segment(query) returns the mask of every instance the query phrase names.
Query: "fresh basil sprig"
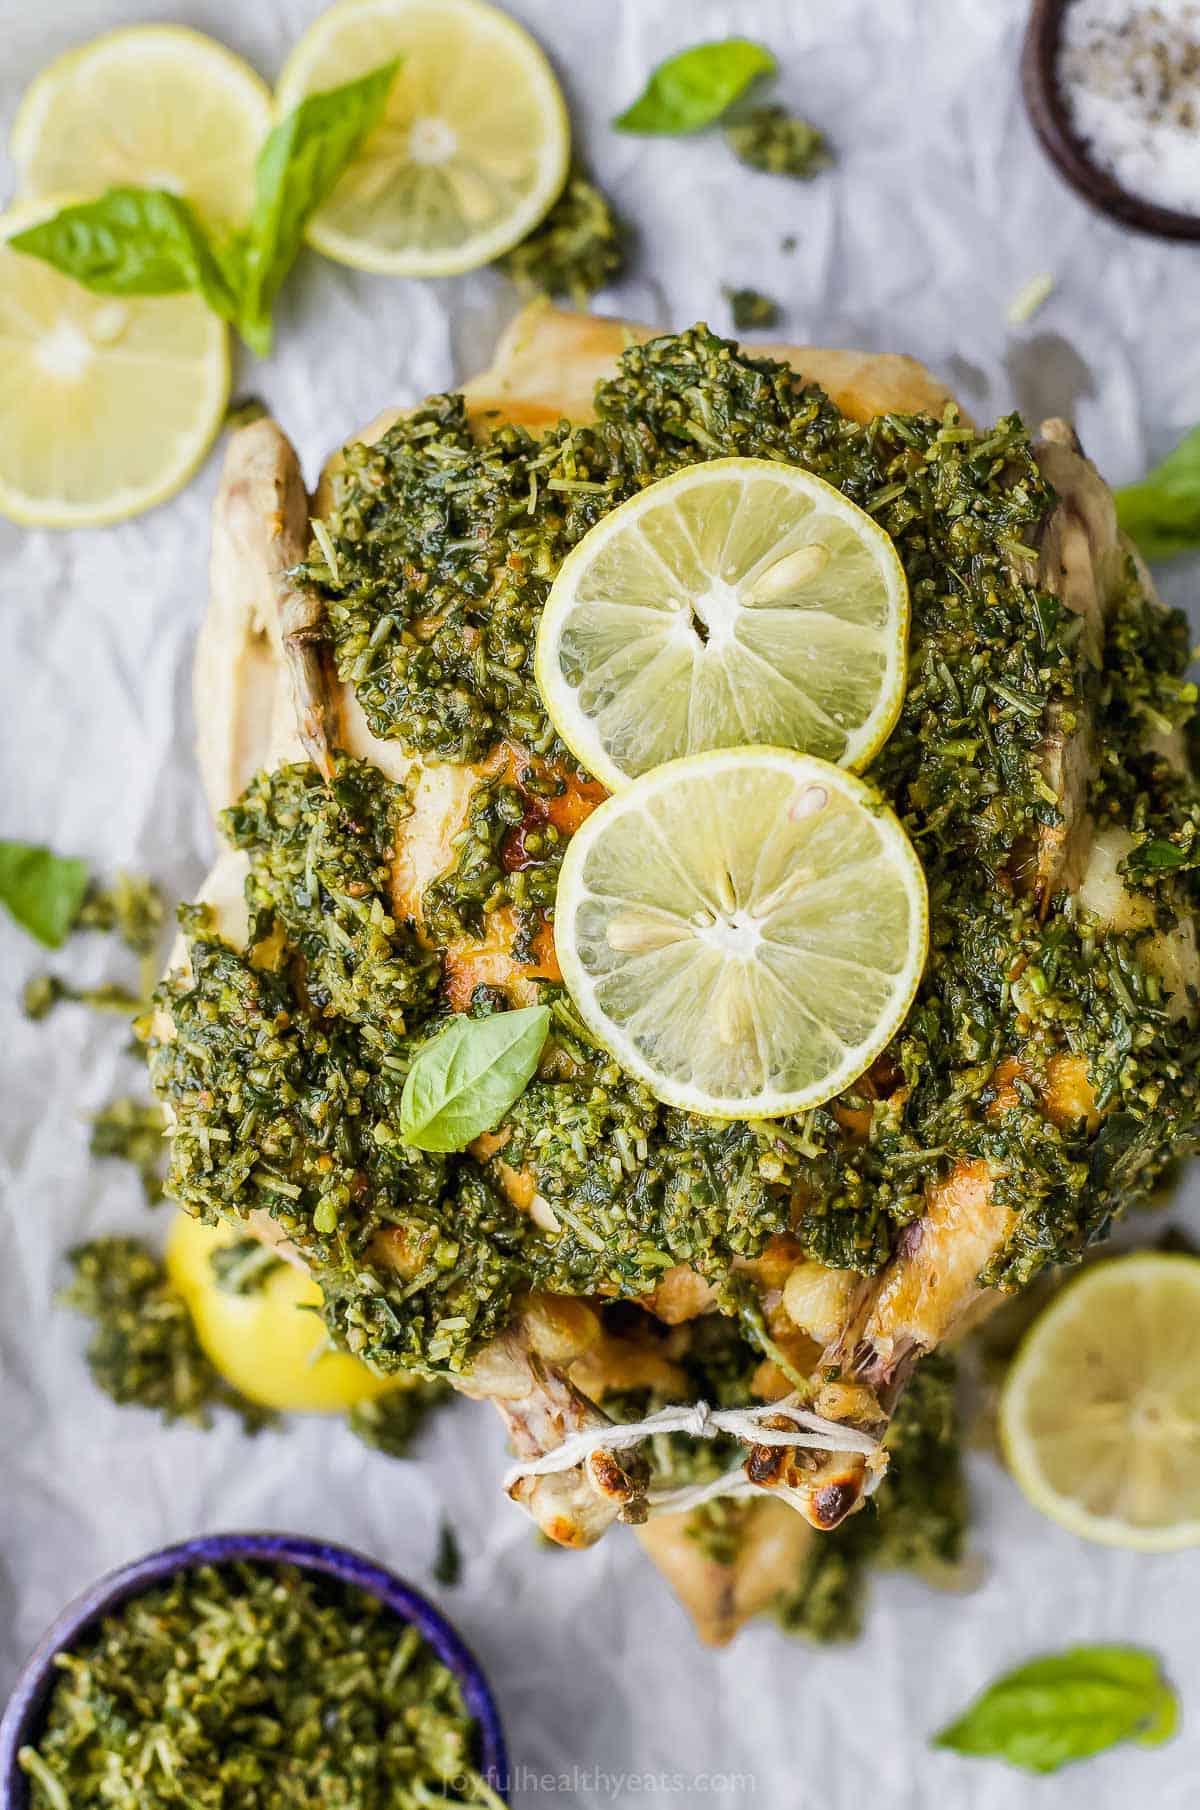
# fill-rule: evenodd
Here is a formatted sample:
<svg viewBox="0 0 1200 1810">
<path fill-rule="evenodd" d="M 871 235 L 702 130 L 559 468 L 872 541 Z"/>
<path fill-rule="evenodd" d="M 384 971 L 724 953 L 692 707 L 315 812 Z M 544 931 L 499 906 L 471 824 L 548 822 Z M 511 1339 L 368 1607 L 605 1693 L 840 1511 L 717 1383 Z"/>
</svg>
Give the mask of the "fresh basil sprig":
<svg viewBox="0 0 1200 1810">
<path fill-rule="evenodd" d="M 776 73 L 777 59 L 763 46 L 740 37 L 696 45 L 664 61 L 653 71 L 640 97 L 612 122 L 617 129 L 631 133 L 677 135 L 692 133 L 715 122 L 758 78 Z"/>
<path fill-rule="evenodd" d="M 1069 1763 L 1089 1758 L 1127 1740 L 1148 1746 L 1163 1744 L 1175 1733 L 1178 1723 L 1178 1700 L 1153 1654 L 1131 1646 L 1083 1646 L 1033 1661 L 1003 1676 L 936 1737 L 933 1745 L 965 1755 L 996 1758 L 1034 1773 L 1050 1773 Z"/>
<path fill-rule="evenodd" d="M 114 187 L 99 198 L 71 206 L 11 237 L 9 246 L 45 260 L 93 291 L 111 295 L 150 295 L 195 291 L 221 317 L 231 322 L 254 352 L 263 357 L 270 351 L 272 305 L 299 250 L 307 221 L 328 195 L 381 116 L 399 63 L 394 59 L 343 86 L 308 96 L 267 137 L 256 162 L 254 207 L 248 225 L 225 245 L 212 242 L 187 201 L 160 188 Z"/>
<path fill-rule="evenodd" d="M 548 1031 L 551 1016 L 547 1007 L 535 1006 L 475 1019 L 459 1014 L 420 1050 L 408 1074 L 401 1099 L 400 1130 L 403 1140 L 419 1149 L 441 1153 L 461 1151 L 478 1136 L 494 1128 L 533 1077 Z"/>
<path fill-rule="evenodd" d="M 57 949 L 63 945 L 80 912 L 89 882 L 88 865 L 80 859 L 59 857 L 45 847 L 21 842 L 0 840 L 0 901 L 16 921 L 46 947 Z"/>
<path fill-rule="evenodd" d="M 268 136 L 256 163 L 256 194 L 250 225 L 236 244 L 240 299 L 240 328 L 254 349 L 256 338 L 269 346 L 271 306 L 299 251 L 308 219 L 322 205 L 370 132 L 378 124 L 400 62 L 394 59 L 341 87 L 308 95 Z"/>
<path fill-rule="evenodd" d="M 1200 547 L 1200 425 L 1140 481 L 1115 492 L 1120 527 L 1131 537 L 1146 560 L 1166 560 Z"/>
</svg>

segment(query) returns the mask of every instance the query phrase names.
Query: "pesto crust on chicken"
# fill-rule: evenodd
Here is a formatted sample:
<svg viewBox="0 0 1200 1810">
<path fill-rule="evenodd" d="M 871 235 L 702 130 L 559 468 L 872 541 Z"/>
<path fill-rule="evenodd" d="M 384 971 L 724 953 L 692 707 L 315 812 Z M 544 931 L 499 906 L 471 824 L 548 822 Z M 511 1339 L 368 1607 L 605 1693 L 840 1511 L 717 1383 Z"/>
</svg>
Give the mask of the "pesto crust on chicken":
<svg viewBox="0 0 1200 1810">
<path fill-rule="evenodd" d="M 826 1418 L 884 1436 L 918 1362 L 1047 1265 L 1076 1259 L 1196 1136 L 1196 791 L 1187 754 L 1187 637 L 1118 533 L 1110 494 L 1066 423 L 971 425 L 936 379 L 908 358 L 809 348 L 740 349 L 702 327 L 657 339 L 624 324 L 535 306 L 516 320 L 491 370 L 456 394 L 381 416 L 329 464 L 310 507 L 293 449 L 269 419 L 232 436 L 215 509 L 211 601 L 195 663 L 200 769 L 226 844 L 184 928 L 152 1030 L 154 1084 L 174 1116 L 170 1192 L 189 1212 L 245 1222 L 318 1277 L 331 1336 L 378 1368 L 432 1372 L 497 1405 L 520 1457 L 666 1401 L 781 1399 L 799 1387 Z M 878 520 L 904 561 L 913 606 L 908 689 L 900 722 L 867 774 L 908 828 L 930 885 L 931 955 L 909 1019 L 880 1059 L 840 1097 L 793 1120 L 719 1123 L 662 1106 L 590 1041 L 561 986 L 550 927 L 564 844 L 605 794 L 555 738 L 531 676 L 536 620 L 560 561 L 607 509 L 684 463 L 733 454 L 782 459 L 818 473 Z M 655 1518 L 643 1536 L 709 1639 L 726 1639 L 746 1615 L 789 1594 L 820 1540 L 859 1509 L 873 1479 L 861 1455 L 770 1446 L 741 1453 L 762 1499 L 728 1506 L 711 1542 L 688 1516 Z M 415 1052 L 451 1012 L 489 1013 L 536 1002 L 550 1006 L 552 1030 L 537 1075 L 500 1126 L 459 1155 L 431 1156 L 400 1139 L 398 1101 Z M 522 1479 L 513 1490 L 551 1539 L 583 1546 L 617 1519 L 641 1523 L 662 1456 L 600 1445 L 575 1469 Z M 910 1430 L 897 1489 L 944 1531 L 941 1449 Z"/>
</svg>

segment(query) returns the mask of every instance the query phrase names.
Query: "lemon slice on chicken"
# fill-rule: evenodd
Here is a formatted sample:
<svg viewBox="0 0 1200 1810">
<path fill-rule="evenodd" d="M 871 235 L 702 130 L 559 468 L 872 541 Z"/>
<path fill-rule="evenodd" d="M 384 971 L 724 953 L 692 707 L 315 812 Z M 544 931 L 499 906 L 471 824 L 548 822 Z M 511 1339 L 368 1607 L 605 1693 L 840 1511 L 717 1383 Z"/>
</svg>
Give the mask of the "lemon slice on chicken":
<svg viewBox="0 0 1200 1810">
<path fill-rule="evenodd" d="M 874 520 L 824 481 L 797 467 L 761 459 L 728 458 L 691 466 L 660 481 L 606 515 L 567 557 L 554 583 L 538 634 L 536 677 L 548 713 L 563 741 L 611 791 L 668 760 L 708 749 L 755 743 L 791 747 L 856 770 L 868 762 L 893 728 L 903 700 L 909 607 L 906 577 L 892 541 Z"/>
<path fill-rule="evenodd" d="M 281 112 L 288 112 L 307 94 L 348 82 L 394 57 L 400 61 L 382 119 L 307 228 L 307 239 L 322 254 L 361 269 L 388 274 L 435 276 L 459 273 L 492 261 L 532 231 L 556 199 L 567 176 L 569 129 L 564 100 L 549 63 L 532 37 L 506 14 L 481 0 L 342 0 L 319 16 L 293 49 L 280 78 L 276 99 Z"/>
<path fill-rule="evenodd" d="M 921 865 L 898 821 L 866 784 L 827 762 L 779 749 L 749 747 L 712 752 L 665 764 L 599 806 L 568 845 L 556 898 L 555 943 L 565 983 L 585 1023 L 620 1064 L 669 1104 L 722 1119 L 771 1117 L 804 1110 L 831 1097 L 864 1072 L 901 1025 L 917 988 L 927 948 L 927 896 Z"/>
<path fill-rule="evenodd" d="M 0 218 L 0 513 L 24 524 L 65 528 L 109 523 L 140 512 L 176 493 L 202 461 L 221 427 L 230 390 L 227 328 L 197 296 L 179 295 L 118 298 L 92 293 L 39 258 L 12 250 L 6 239 L 56 209 L 53 201 L 42 201 Z"/>
<path fill-rule="evenodd" d="M 1200 1544 L 1200 1261 L 1192 1256 L 1139 1252 L 1095 1264 L 1070 1283 L 1032 1325 L 1008 1374 L 1001 1399 L 1000 1428 L 1006 1458 L 1023 1493 L 1048 1517 L 1086 1540 L 1146 1552 L 1164 1552 Z"/>
</svg>

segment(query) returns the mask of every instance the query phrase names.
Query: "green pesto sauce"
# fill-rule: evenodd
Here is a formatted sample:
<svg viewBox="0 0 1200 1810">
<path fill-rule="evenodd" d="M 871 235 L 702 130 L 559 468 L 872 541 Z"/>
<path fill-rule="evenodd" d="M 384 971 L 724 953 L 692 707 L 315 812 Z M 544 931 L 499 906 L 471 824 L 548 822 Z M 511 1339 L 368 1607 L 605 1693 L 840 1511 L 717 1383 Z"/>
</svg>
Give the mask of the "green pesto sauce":
<svg viewBox="0 0 1200 1810">
<path fill-rule="evenodd" d="M 332 557 L 309 567 L 325 594 L 335 654 L 377 733 L 429 757 L 480 761 L 504 738 L 522 761 L 561 759 L 531 676 L 536 622 L 561 558 L 611 505 L 687 462 L 738 453 L 784 459 L 821 474 L 881 521 L 905 562 L 913 609 L 908 691 L 901 719 L 870 773 L 912 835 L 930 883 L 931 956 L 912 1012 L 880 1065 L 839 1100 L 869 1120 L 865 1144 L 850 1141 L 830 1106 L 778 1123 L 723 1124 L 664 1109 L 591 1044 L 557 989 L 543 986 L 555 1023 L 542 1071 L 513 1109 L 504 1161 L 528 1167 L 560 1230 L 546 1233 L 507 1201 L 494 1163 L 407 1149 L 393 1128 L 412 1055 L 447 1010 L 439 956 L 388 915 L 387 866 L 409 804 L 377 771 L 344 759 L 329 790 L 303 765 L 258 779 L 224 821 L 227 837 L 249 855 L 254 954 L 240 955 L 208 932 L 202 912 L 184 915 L 196 985 L 168 982 L 164 996 L 180 1035 L 151 1055 L 157 1089 L 177 1115 L 169 1192 L 206 1218 L 270 1211 L 321 1280 L 334 1337 L 382 1368 L 463 1369 L 524 1288 L 639 1296 L 663 1269 L 685 1260 L 715 1280 L 789 1224 L 807 1253 L 867 1273 L 888 1259 L 901 1228 L 924 1211 L 926 1188 L 966 1157 L 995 1163 L 1016 1227 L 986 1278 L 1008 1288 L 1083 1250 L 1197 1135 L 1197 1035 L 1167 1013 L 1139 933 L 1101 936 L 1065 894 L 1041 910 L 1012 883 L 1059 809 L 1041 769 L 1048 712 L 1069 728 L 1083 708 L 1094 712 L 1101 773 L 1088 803 L 1099 825 L 1122 824 L 1135 838 L 1128 876 L 1153 902 L 1160 927 L 1195 909 L 1198 810 L 1195 783 L 1145 747 L 1147 733 L 1188 723 L 1195 703 L 1183 621 L 1148 604 L 1132 565 L 1098 676 L 1083 661 L 1079 620 L 1017 574 L 1054 501 L 1016 416 L 978 432 L 946 417 L 887 415 L 862 426 L 842 417 L 820 390 L 698 328 L 627 351 L 616 378 L 599 386 L 593 426 L 560 425 L 541 438 L 504 424 L 477 445 L 458 397 L 436 398 L 373 445 L 352 447 L 327 527 Z M 519 906 L 526 945 L 549 900 L 561 846 L 544 845 L 524 868 L 506 859 L 520 802 L 510 782 L 482 779 L 451 868 L 424 897 L 437 943 L 482 932 L 500 902 Z M 1053 1054 L 1081 1054 L 1105 1116 L 1098 1131 L 1049 1124 L 1036 1091 Z M 1005 1056 L 1024 1065 L 1010 1103 L 995 1110 L 993 1073 Z M 381 1234 L 403 1251 L 403 1264 L 380 1260 Z M 501 1009 L 504 999 L 481 988 L 472 1009 Z"/>
<path fill-rule="evenodd" d="M 95 1384 L 120 1405 L 136 1405 L 158 1412 L 169 1423 L 182 1420 L 208 1428 L 216 1408 L 231 1408 L 241 1417 L 245 1431 L 253 1433 L 277 1419 L 272 1412 L 246 1399 L 218 1373 L 199 1344 L 186 1303 L 171 1281 L 160 1258 L 141 1241 L 132 1237 L 107 1237 L 74 1247 L 69 1254 L 73 1276 L 60 1301 L 94 1322 L 86 1359 Z"/>
<path fill-rule="evenodd" d="M 499 260 L 500 266 L 525 292 L 571 300 L 582 307 L 598 289 L 619 278 L 626 260 L 629 232 L 606 196 L 578 167 L 572 169 L 560 196 L 535 230 Z"/>
<path fill-rule="evenodd" d="M 364 1592 L 284 1566 L 237 1564 L 183 1571 L 168 1583 L 130 1599 L 77 1647 L 56 1656 L 58 1675 L 38 1742 L 20 1752 L 34 1810 L 56 1810 L 101 1803 L 125 1810 L 187 1805 L 199 1810 L 288 1810 L 320 1805 L 332 1810 L 414 1810 L 437 1802 L 493 1808 L 500 1803 L 476 1770 L 476 1731 L 456 1679 L 415 1629 Z"/>
<path fill-rule="evenodd" d="M 834 160 L 825 137 L 819 129 L 801 117 L 790 115 L 784 106 L 769 104 L 751 109 L 745 116 L 726 127 L 724 137 L 738 159 L 751 167 L 768 173 L 785 175 L 808 181 Z"/>
</svg>

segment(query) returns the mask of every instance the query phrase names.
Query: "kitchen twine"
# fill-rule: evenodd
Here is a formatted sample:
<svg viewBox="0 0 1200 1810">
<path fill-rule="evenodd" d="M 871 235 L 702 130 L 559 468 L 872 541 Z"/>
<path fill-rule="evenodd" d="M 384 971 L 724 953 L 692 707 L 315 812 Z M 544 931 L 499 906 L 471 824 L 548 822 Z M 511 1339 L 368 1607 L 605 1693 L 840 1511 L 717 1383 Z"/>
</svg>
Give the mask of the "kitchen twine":
<svg viewBox="0 0 1200 1810">
<path fill-rule="evenodd" d="M 503 1481 L 508 1492 L 524 1479 L 571 1470 L 598 1451 L 627 1449 L 658 1433 L 681 1432 L 698 1439 L 712 1439 L 726 1433 L 751 1444 L 775 1446 L 786 1445 L 833 1452 L 857 1452 L 868 1460 L 865 1493 L 871 1495 L 881 1479 L 884 1468 L 875 1461 L 882 1452 L 881 1441 L 855 1428 L 827 1419 L 800 1405 L 796 1396 L 749 1408 L 715 1408 L 705 1401 L 669 1406 L 638 1421 L 613 1424 L 572 1434 L 543 1456 L 511 1466 Z M 753 1483 L 739 1465 L 707 1483 L 650 1491 L 646 1502 L 650 1513 L 679 1512 L 720 1497 L 745 1497 L 764 1494 L 762 1486 Z M 789 1485 L 770 1486 L 767 1493 L 802 1511 L 808 1501 L 804 1492 Z M 792 1423 L 785 1429 L 768 1423 L 783 1415 Z"/>
</svg>

